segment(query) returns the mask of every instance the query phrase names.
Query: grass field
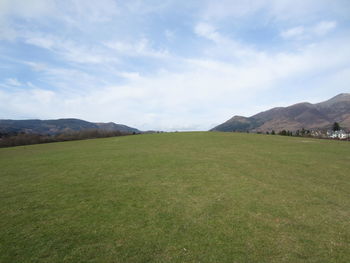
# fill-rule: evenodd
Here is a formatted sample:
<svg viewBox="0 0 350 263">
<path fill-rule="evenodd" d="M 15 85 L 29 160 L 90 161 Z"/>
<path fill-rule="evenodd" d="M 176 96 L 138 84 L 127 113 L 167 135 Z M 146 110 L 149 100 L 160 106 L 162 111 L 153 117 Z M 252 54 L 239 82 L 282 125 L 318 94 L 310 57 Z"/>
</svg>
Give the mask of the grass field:
<svg viewBox="0 0 350 263">
<path fill-rule="evenodd" d="M 350 262 L 350 142 L 345 142 L 265 135 L 203 132 L 141 135 L 16 147 L 0 149 L 0 262 L 191 262 L 316 262 L 329 263 Z"/>
</svg>

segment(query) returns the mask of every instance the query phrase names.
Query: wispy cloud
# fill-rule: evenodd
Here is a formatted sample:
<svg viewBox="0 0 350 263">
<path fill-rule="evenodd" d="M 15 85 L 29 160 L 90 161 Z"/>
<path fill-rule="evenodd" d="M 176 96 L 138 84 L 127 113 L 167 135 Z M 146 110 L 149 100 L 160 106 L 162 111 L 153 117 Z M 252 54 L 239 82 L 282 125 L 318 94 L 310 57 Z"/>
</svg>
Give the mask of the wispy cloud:
<svg viewBox="0 0 350 263">
<path fill-rule="evenodd" d="M 325 35 L 334 29 L 336 29 L 335 28 L 337 24 L 335 21 L 323 21 L 314 26 L 311 30 L 314 34 L 321 36 Z"/>
<path fill-rule="evenodd" d="M 7 85 L 17 87 L 21 86 L 23 84 L 19 81 L 17 80 L 19 79 L 13 78 L 8 78 L 10 79 L 6 79 L 4 84 Z"/>
<path fill-rule="evenodd" d="M 45 15 L 49 13 L 54 12 L 55 4 L 56 3 L 52 0 L 29 0 L 25 1 L 17 0 L 2 0 L 0 3 L 0 14 L 4 15 L 5 16 L 9 16 L 11 15 L 20 17 L 28 19 L 34 18 L 38 16 Z"/>
<path fill-rule="evenodd" d="M 260 19 L 263 18 L 261 22 L 266 23 L 276 22 L 280 23 L 289 22 L 298 23 L 318 19 L 324 14 L 340 17 L 347 16 L 350 10 L 350 3 L 346 0 L 330 1 L 332 0 L 310 0 L 306 1 L 302 0 L 267 0 L 251 1 L 229 0 L 222 0 L 219 5 L 216 1 L 207 0 L 202 3 L 201 15 L 202 19 L 209 21 L 215 21 L 224 20 L 232 18 L 237 19 L 260 15 Z"/>
<path fill-rule="evenodd" d="M 329 33 L 336 28 L 337 24 L 335 21 L 322 21 L 312 26 L 299 26 L 288 29 L 281 32 L 281 36 L 286 39 L 308 39 L 316 37 L 320 37 L 324 36 Z"/>
<path fill-rule="evenodd" d="M 137 39 L 134 43 L 130 43 L 118 41 L 113 41 L 107 42 L 106 41 L 105 46 L 115 51 L 120 55 L 125 56 L 132 56 L 132 57 L 136 56 L 141 56 L 159 58 L 164 58 L 169 56 L 169 52 L 166 50 L 157 50 L 151 47 L 150 41 L 146 38 L 142 38 L 138 40 Z"/>
<path fill-rule="evenodd" d="M 67 40 L 57 37 L 50 35 L 44 35 L 33 33 L 27 33 L 25 37 L 25 43 L 33 45 L 42 48 L 47 49 L 51 51 L 59 57 L 68 61 L 78 63 L 93 63 L 91 64 L 106 63 L 112 61 L 117 61 L 117 58 L 109 53 L 100 46 L 92 46 L 81 44 L 71 40 Z"/>
<path fill-rule="evenodd" d="M 282 37 L 287 39 L 290 38 L 300 37 L 304 35 L 305 29 L 303 26 L 296 26 L 298 27 L 294 27 L 281 32 L 281 35 Z"/>
</svg>

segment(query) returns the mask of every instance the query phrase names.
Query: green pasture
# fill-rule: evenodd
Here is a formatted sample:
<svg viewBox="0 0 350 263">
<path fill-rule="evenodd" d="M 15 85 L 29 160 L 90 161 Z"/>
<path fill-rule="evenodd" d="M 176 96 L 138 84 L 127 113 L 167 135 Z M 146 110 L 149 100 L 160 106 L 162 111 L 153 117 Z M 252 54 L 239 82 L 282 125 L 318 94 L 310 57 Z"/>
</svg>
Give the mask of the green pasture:
<svg viewBox="0 0 350 263">
<path fill-rule="evenodd" d="M 291 262 L 350 263 L 350 143 L 346 142 L 268 135 L 206 132 L 171 133 L 140 135 L 44 144 L 0 149 L 0 263 L 53 262 L 186 262 L 274 263 Z"/>
</svg>

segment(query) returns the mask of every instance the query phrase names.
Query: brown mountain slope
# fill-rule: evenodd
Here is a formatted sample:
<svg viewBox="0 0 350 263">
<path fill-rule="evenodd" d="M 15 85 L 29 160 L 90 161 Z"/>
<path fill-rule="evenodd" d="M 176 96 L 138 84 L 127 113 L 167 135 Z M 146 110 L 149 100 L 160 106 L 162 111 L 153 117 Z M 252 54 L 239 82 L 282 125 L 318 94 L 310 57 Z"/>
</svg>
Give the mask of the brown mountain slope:
<svg viewBox="0 0 350 263">
<path fill-rule="evenodd" d="M 350 93 L 344 93 L 336 96 L 327 101 L 315 104 L 307 103 L 300 103 L 287 107 L 280 107 L 271 109 L 257 114 L 250 117 L 235 116 L 224 123 L 213 128 L 212 131 L 263 131 L 261 132 L 276 130 L 274 131 L 286 130 L 295 131 L 302 128 L 309 129 L 329 129 L 334 122 L 340 123 L 340 126 L 346 129 L 350 129 Z"/>
</svg>

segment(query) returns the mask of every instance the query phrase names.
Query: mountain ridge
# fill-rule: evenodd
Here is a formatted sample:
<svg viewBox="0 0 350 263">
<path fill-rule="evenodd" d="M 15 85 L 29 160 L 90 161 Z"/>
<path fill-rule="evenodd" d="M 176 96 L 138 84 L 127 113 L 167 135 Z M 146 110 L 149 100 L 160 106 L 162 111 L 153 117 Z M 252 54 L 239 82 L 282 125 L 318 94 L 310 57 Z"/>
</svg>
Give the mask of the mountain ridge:
<svg viewBox="0 0 350 263">
<path fill-rule="evenodd" d="M 129 133 L 141 133 L 141 131 L 135 128 L 131 127 L 121 124 L 117 124 L 112 122 L 106 123 L 96 123 L 74 118 L 64 118 L 60 119 L 43 120 L 37 119 L 19 120 L 5 119 L 0 119 L 0 133 L 21 133 L 48 134 L 53 135 L 61 133 L 95 129 L 99 130 L 112 131 L 119 131 Z"/>
<path fill-rule="evenodd" d="M 334 122 L 338 122 L 340 126 L 346 129 L 350 129 L 350 93 L 342 93 L 322 102 L 313 104 L 308 102 L 297 103 L 286 107 L 276 107 L 256 114 L 249 117 L 235 115 L 225 122 L 211 129 L 210 131 L 238 131 L 267 132 L 285 130 L 295 131 L 302 128 L 309 129 L 329 129 Z"/>
</svg>

